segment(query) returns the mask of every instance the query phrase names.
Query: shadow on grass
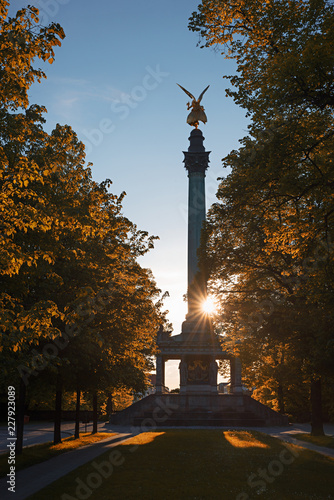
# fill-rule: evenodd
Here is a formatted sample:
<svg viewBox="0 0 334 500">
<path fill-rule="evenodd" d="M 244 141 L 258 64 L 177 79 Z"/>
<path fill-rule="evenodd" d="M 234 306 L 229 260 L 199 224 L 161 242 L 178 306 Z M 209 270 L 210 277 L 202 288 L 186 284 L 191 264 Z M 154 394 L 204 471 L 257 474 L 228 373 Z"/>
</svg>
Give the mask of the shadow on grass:
<svg viewBox="0 0 334 500">
<path fill-rule="evenodd" d="M 90 433 L 82 433 L 79 439 L 76 439 L 72 436 L 62 439 L 62 442 L 56 445 L 50 442 L 24 447 L 21 455 L 16 455 L 15 462 L 15 468 L 17 472 L 28 467 L 45 461 L 72 450 L 92 444 L 111 437 L 115 435 L 115 433 L 103 433 L 101 432 L 93 435 Z M 6 477 L 9 470 L 8 457 L 8 453 L 0 455 L 0 477 Z"/>
<path fill-rule="evenodd" d="M 184 429 L 144 433 L 119 446 L 101 455 L 91 462 L 77 469 L 38 493 L 31 496 L 30 500 L 60 499 L 65 500 L 106 500 L 119 499 L 160 500 L 171 499 L 246 500 L 255 498 L 285 500 L 300 499 L 329 500 L 334 498 L 332 491 L 332 484 L 334 472 L 334 461 L 312 452 L 292 445 L 284 444 L 279 440 L 255 431 L 189 430 Z"/>
</svg>

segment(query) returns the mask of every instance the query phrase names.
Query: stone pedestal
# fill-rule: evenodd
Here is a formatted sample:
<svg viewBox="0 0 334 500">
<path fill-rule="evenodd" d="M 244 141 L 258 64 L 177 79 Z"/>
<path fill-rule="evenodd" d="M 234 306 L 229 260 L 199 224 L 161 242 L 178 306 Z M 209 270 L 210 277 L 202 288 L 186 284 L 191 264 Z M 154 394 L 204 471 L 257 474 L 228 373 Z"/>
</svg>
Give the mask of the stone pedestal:
<svg viewBox="0 0 334 500">
<path fill-rule="evenodd" d="M 190 355 L 186 356 L 183 356 L 179 366 L 180 372 L 180 393 L 217 393 L 217 380 L 218 366 L 215 360 L 212 356 L 200 355 L 195 356 Z"/>
<path fill-rule="evenodd" d="M 157 392 L 162 393 L 164 385 L 164 373 L 163 373 L 165 361 L 174 359 L 180 361 L 179 365 L 180 377 L 180 392 L 183 394 L 218 394 L 217 381 L 218 369 L 217 360 L 229 360 L 231 364 L 231 387 L 233 393 L 242 393 L 241 378 L 241 366 L 239 360 L 237 360 L 229 353 L 223 350 L 223 339 L 214 334 L 203 333 L 183 334 L 172 336 L 163 332 L 159 332 L 157 343 L 159 352 L 157 356 Z"/>
</svg>

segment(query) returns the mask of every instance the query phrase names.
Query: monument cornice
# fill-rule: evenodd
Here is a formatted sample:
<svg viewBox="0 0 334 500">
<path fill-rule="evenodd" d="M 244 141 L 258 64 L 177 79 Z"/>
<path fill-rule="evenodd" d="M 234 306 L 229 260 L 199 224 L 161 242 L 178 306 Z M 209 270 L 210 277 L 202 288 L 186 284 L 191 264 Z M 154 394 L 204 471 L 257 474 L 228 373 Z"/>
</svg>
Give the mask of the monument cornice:
<svg viewBox="0 0 334 500">
<path fill-rule="evenodd" d="M 221 356 L 219 355 L 227 356 L 231 356 L 231 354 L 218 347 L 214 348 L 207 346 L 182 345 L 177 347 L 173 346 L 162 346 L 162 345 L 158 347 L 160 355 L 179 355 L 188 353 L 201 354 L 208 354 L 216 356 Z"/>
<path fill-rule="evenodd" d="M 220 357 L 220 356 L 227 357 L 231 354 L 224 350 L 218 338 L 201 339 L 195 340 L 193 336 L 188 339 L 185 336 L 182 340 L 178 334 L 175 338 L 171 337 L 163 339 L 159 338 L 157 344 L 160 355 L 169 355 L 180 356 L 184 354 L 208 354 Z"/>
</svg>

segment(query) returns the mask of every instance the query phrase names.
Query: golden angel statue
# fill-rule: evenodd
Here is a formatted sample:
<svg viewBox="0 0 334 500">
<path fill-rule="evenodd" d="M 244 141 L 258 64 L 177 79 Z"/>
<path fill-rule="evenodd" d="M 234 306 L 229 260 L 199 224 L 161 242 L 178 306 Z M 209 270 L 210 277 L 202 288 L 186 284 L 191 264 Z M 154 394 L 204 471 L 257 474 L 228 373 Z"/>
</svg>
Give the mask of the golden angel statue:
<svg viewBox="0 0 334 500">
<path fill-rule="evenodd" d="M 205 89 L 200 95 L 197 101 L 194 96 L 184 88 L 181 85 L 177 84 L 193 101 L 187 103 L 187 109 L 191 111 L 187 118 L 187 122 L 190 126 L 194 126 L 197 130 L 200 120 L 205 124 L 207 122 L 207 118 L 204 109 L 204 107 L 200 105 L 201 100 L 205 92 L 206 92 L 210 85 L 208 85 Z"/>
</svg>

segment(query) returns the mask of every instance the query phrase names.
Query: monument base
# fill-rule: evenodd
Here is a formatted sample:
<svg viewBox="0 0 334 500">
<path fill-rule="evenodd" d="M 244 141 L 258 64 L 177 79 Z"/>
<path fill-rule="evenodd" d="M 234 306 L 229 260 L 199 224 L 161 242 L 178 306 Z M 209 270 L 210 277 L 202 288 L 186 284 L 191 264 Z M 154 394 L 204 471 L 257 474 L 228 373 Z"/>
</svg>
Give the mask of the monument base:
<svg viewBox="0 0 334 500">
<path fill-rule="evenodd" d="M 126 409 L 110 416 L 110 424 L 131 425 L 138 426 L 145 430 L 159 427 L 198 426 L 258 427 L 269 426 L 288 426 L 288 417 L 274 411 L 245 394 L 183 394 L 164 394 L 160 395 L 152 394 L 135 403 Z"/>
</svg>

